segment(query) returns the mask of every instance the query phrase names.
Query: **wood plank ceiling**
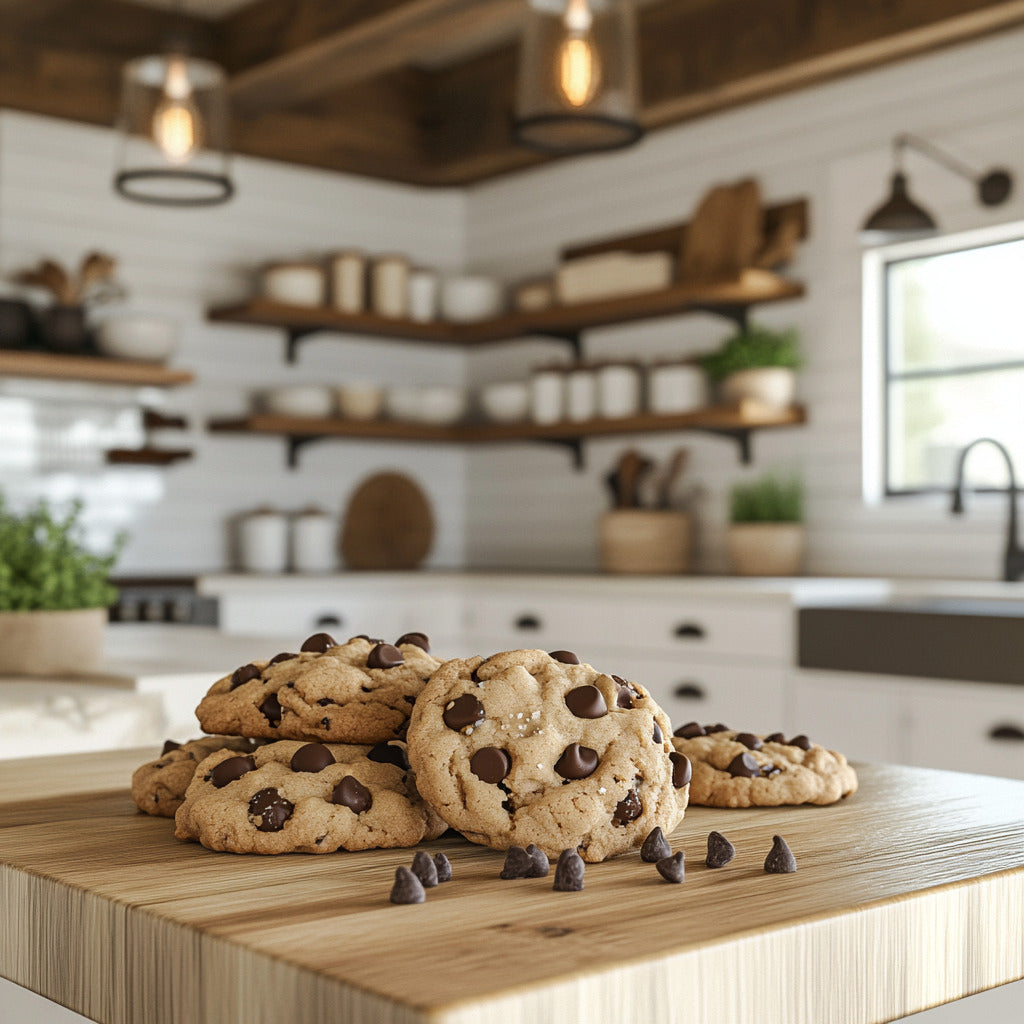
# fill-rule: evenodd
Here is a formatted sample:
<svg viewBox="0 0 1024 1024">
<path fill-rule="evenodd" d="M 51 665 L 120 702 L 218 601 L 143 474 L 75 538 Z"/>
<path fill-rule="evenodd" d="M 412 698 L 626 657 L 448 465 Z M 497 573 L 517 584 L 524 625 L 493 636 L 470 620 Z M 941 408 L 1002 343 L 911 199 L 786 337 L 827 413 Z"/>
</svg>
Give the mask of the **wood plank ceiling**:
<svg viewBox="0 0 1024 1024">
<path fill-rule="evenodd" d="M 233 108 L 233 146 L 237 152 L 317 167 L 427 185 L 464 185 L 540 163 L 542 159 L 513 145 L 509 131 L 515 82 L 517 41 L 527 0 L 253 0 L 210 19 L 123 0 L 0 0 L 0 106 L 99 124 L 114 123 L 120 70 L 129 58 L 165 48 L 168 38 L 184 29 L 195 51 L 220 62 L 229 71 Z M 643 124 L 653 129 L 1024 23 L 1024 0 L 652 0 L 639 6 Z"/>
</svg>

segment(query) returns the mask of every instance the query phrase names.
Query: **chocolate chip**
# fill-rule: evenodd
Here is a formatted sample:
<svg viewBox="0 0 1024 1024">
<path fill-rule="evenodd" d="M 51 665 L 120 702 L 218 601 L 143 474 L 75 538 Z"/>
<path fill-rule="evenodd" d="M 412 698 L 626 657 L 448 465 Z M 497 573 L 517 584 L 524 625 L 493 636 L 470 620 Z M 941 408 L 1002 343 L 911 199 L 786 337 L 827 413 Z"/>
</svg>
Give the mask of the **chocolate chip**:
<svg viewBox="0 0 1024 1024">
<path fill-rule="evenodd" d="M 692 767 L 688 758 L 684 755 L 673 750 L 669 755 L 673 767 L 672 774 L 672 780 L 674 788 L 679 789 L 685 786 L 691 781 L 692 775 Z"/>
<path fill-rule="evenodd" d="M 261 674 L 261 670 L 255 665 L 250 663 L 237 668 L 232 674 L 230 688 L 232 691 L 238 687 L 251 680 L 260 678 Z"/>
<path fill-rule="evenodd" d="M 532 859 L 525 849 L 514 844 L 507 850 L 504 862 L 499 877 L 504 880 L 512 880 L 530 877 L 530 872 L 533 867 Z"/>
<path fill-rule="evenodd" d="M 478 666 L 472 670 L 470 677 L 472 681 L 479 684 L 483 681 L 478 674 L 478 669 L 482 666 Z M 484 663 L 482 661 L 481 665 Z"/>
<path fill-rule="evenodd" d="M 657 744 L 663 743 L 663 736 L 662 731 L 657 721 L 655 721 L 653 727 L 653 742 Z"/>
<path fill-rule="evenodd" d="M 209 779 L 216 789 L 222 788 L 247 773 L 256 769 L 256 763 L 252 756 L 245 755 L 228 758 L 218 763 L 209 774 Z"/>
<path fill-rule="evenodd" d="M 383 742 L 371 748 L 367 754 L 369 760 L 379 763 L 386 763 L 395 765 L 404 770 L 409 770 L 410 766 L 405 748 L 399 744 Z"/>
<path fill-rule="evenodd" d="M 268 664 L 268 666 L 295 659 L 298 655 L 288 652 L 282 652 L 273 657 Z"/>
<path fill-rule="evenodd" d="M 676 729 L 673 734 L 676 737 L 688 739 L 706 735 L 705 729 L 698 722 L 690 722 Z"/>
<path fill-rule="evenodd" d="M 357 815 L 368 810 L 372 807 L 373 800 L 370 791 L 352 776 L 348 775 L 343 778 L 335 787 L 332 793 L 331 802 L 348 808 Z"/>
<path fill-rule="evenodd" d="M 398 647 L 390 644 L 382 643 L 376 645 L 370 652 L 367 658 L 367 669 L 389 669 L 404 664 L 404 656 Z"/>
<path fill-rule="evenodd" d="M 640 853 L 642 861 L 649 863 L 655 863 L 671 855 L 671 848 L 660 827 L 655 827 L 648 835 L 641 847 Z"/>
<path fill-rule="evenodd" d="M 708 835 L 707 844 L 707 855 L 705 863 L 708 868 L 721 868 L 731 862 L 735 855 L 735 848 L 731 842 L 719 832 L 713 831 Z"/>
<path fill-rule="evenodd" d="M 752 733 L 745 732 L 737 734 L 734 738 L 734 741 L 742 744 L 752 750 L 757 750 L 762 748 L 763 744 L 762 740 Z"/>
<path fill-rule="evenodd" d="M 261 822 L 255 826 L 260 832 L 280 832 L 292 815 L 295 806 L 282 796 L 276 788 L 268 787 L 257 792 L 249 801 L 249 812 L 251 816 L 261 818 Z"/>
<path fill-rule="evenodd" d="M 282 716 L 282 709 L 276 694 L 272 693 L 266 697 L 259 707 L 260 712 L 265 716 L 272 727 L 279 727 Z"/>
<path fill-rule="evenodd" d="M 722 723 L 711 725 L 705 725 L 704 727 L 706 735 L 725 731 L 730 731 L 729 726 Z"/>
<path fill-rule="evenodd" d="M 616 702 L 616 706 L 621 709 L 633 709 L 635 693 L 627 683 L 622 683 L 617 693 Z M 618 676 L 613 678 L 618 680 Z"/>
<path fill-rule="evenodd" d="M 549 861 L 545 853 L 534 844 L 529 844 L 526 848 L 526 853 L 531 857 L 531 867 L 527 877 L 533 878 L 546 877 L 549 872 Z"/>
<path fill-rule="evenodd" d="M 570 690 L 565 696 L 565 703 L 575 717 L 583 719 L 597 719 L 607 714 L 608 710 L 603 694 L 595 685 L 584 685 Z"/>
<path fill-rule="evenodd" d="M 801 734 L 789 740 L 788 745 L 797 747 L 805 751 L 810 751 L 813 745 L 809 738 L 805 734 Z"/>
<path fill-rule="evenodd" d="M 549 652 L 549 656 L 556 661 L 566 664 L 573 665 L 580 665 L 580 658 L 573 652 L 562 650 Z"/>
<path fill-rule="evenodd" d="M 781 769 L 772 763 L 769 762 L 762 766 L 761 769 L 762 775 L 766 777 L 774 777 L 781 774 Z"/>
<path fill-rule="evenodd" d="M 673 855 L 667 856 L 657 861 L 656 868 L 661 877 L 670 883 L 681 884 L 685 878 L 685 861 L 684 854 L 681 850 Z"/>
<path fill-rule="evenodd" d="M 169 739 L 164 742 L 160 757 L 164 756 L 174 750 L 181 749 L 181 744 Z"/>
<path fill-rule="evenodd" d="M 626 680 L 619 676 L 614 674 L 610 677 L 620 686 L 626 686 L 627 684 Z"/>
<path fill-rule="evenodd" d="M 554 875 L 553 890 L 564 892 L 575 892 L 584 890 L 584 879 L 585 869 L 584 862 L 575 849 L 565 849 L 559 856 Z"/>
<path fill-rule="evenodd" d="M 389 896 L 390 902 L 396 904 L 419 904 L 425 902 L 425 889 L 419 878 L 409 869 L 403 866 L 398 866 L 395 871 L 395 880 Z"/>
<path fill-rule="evenodd" d="M 410 632 L 404 634 L 396 640 L 395 646 L 400 646 L 406 644 L 414 645 L 429 653 L 430 649 L 429 637 L 425 633 L 419 632 Z"/>
<path fill-rule="evenodd" d="M 587 778 L 595 771 L 599 763 L 599 754 L 594 750 L 576 743 L 567 746 L 555 765 L 555 771 L 564 779 L 577 780 Z"/>
<path fill-rule="evenodd" d="M 305 640 L 300 649 L 302 652 L 323 653 L 333 647 L 338 646 L 336 641 L 329 633 L 318 633 L 311 636 Z"/>
<path fill-rule="evenodd" d="M 298 772 L 318 773 L 328 766 L 336 763 L 335 757 L 327 747 L 319 743 L 308 743 L 295 751 L 290 762 L 292 770 Z"/>
<path fill-rule="evenodd" d="M 633 788 L 617 805 L 611 823 L 616 826 L 623 826 L 640 817 L 643 812 L 643 805 L 637 791 Z"/>
<path fill-rule="evenodd" d="M 752 778 L 760 775 L 760 764 L 748 753 L 743 753 L 738 755 L 731 761 L 726 770 L 734 777 L 743 777 Z"/>
<path fill-rule="evenodd" d="M 775 732 L 765 737 L 765 742 L 785 743 L 785 738 L 783 732 Z"/>
<path fill-rule="evenodd" d="M 452 877 L 452 868 L 448 859 L 444 853 L 439 853 L 434 856 L 433 860 L 437 877 L 439 883 L 450 881 Z"/>
<path fill-rule="evenodd" d="M 411 871 L 420 881 L 425 888 L 437 886 L 439 880 L 436 866 L 429 854 L 424 851 L 419 851 L 415 854 L 412 864 Z"/>
<path fill-rule="evenodd" d="M 456 731 L 474 727 L 482 722 L 485 717 L 485 711 L 483 705 L 471 694 L 465 694 L 452 701 L 443 713 L 443 719 L 447 727 Z"/>
<path fill-rule="evenodd" d="M 325 729 L 329 727 L 330 723 L 330 718 L 325 717 L 320 720 L 321 727 Z"/>
<path fill-rule="evenodd" d="M 769 873 L 794 873 L 797 869 L 797 864 L 794 856 L 783 837 L 776 834 L 773 838 L 773 845 L 764 862 L 764 872 Z"/>
<path fill-rule="evenodd" d="M 323 707 L 335 704 L 336 702 L 328 698 L 322 698 L 316 701 L 317 705 Z"/>
<path fill-rule="evenodd" d="M 475 752 L 470 761 L 470 767 L 472 772 L 485 783 L 496 784 L 502 781 L 508 774 L 511 768 L 511 760 L 507 751 L 496 747 L 484 747 Z"/>
</svg>

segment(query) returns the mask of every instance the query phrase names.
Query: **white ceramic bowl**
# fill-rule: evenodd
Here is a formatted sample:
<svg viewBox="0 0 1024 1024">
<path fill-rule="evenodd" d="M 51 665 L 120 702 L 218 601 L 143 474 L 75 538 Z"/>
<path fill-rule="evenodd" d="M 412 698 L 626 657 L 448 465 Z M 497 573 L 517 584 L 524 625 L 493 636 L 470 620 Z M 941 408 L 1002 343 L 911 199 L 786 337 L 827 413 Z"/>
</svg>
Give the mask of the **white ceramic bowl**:
<svg viewBox="0 0 1024 1024">
<path fill-rule="evenodd" d="M 384 398 L 384 407 L 387 414 L 391 419 L 407 422 L 417 422 L 420 405 L 419 389 L 412 386 L 398 386 L 387 389 Z"/>
<path fill-rule="evenodd" d="M 109 357 L 149 362 L 163 362 L 177 349 L 179 337 L 178 326 L 170 320 L 148 315 L 127 313 L 107 318 L 96 330 L 96 345 L 100 352 Z"/>
<path fill-rule="evenodd" d="M 301 306 L 323 306 L 325 293 L 325 276 L 322 268 L 314 264 L 292 263 L 284 263 L 270 266 L 264 269 L 262 276 L 262 290 L 266 298 L 285 304 Z"/>
<path fill-rule="evenodd" d="M 485 416 L 491 421 L 505 423 L 519 422 L 525 420 L 529 409 L 530 392 L 528 382 L 511 381 L 490 383 L 480 390 L 480 406 Z"/>
<path fill-rule="evenodd" d="M 444 319 L 453 322 L 472 322 L 487 319 L 498 315 L 503 311 L 505 303 L 505 294 L 503 285 L 495 279 L 480 275 L 460 275 L 448 278 L 444 281 L 441 291 L 441 312 Z"/>
<path fill-rule="evenodd" d="M 442 425 L 456 422 L 464 415 L 466 408 L 466 396 L 462 389 L 440 385 L 436 386 L 400 386 L 388 390 L 385 400 L 385 408 L 391 418 L 406 422 Z"/>
<path fill-rule="evenodd" d="M 365 421 L 377 418 L 381 413 L 384 403 L 384 392 L 382 388 L 369 385 L 360 385 L 352 384 L 337 388 L 336 392 L 338 409 L 341 416 L 348 419 Z"/>
<path fill-rule="evenodd" d="M 325 418 L 334 414 L 334 396 L 330 388 L 314 385 L 293 385 L 273 388 L 263 394 L 263 405 L 267 412 L 283 416 Z"/>
</svg>

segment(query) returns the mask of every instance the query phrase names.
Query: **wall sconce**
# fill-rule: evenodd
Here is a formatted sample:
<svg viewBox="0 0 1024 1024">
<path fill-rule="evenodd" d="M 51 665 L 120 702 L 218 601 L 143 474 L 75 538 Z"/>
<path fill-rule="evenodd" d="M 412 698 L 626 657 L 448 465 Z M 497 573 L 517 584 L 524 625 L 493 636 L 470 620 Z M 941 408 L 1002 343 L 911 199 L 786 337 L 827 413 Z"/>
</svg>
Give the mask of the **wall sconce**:
<svg viewBox="0 0 1024 1024">
<path fill-rule="evenodd" d="M 892 177 L 890 195 L 865 221 L 860 231 L 860 239 L 863 245 L 878 245 L 920 237 L 935 233 L 938 229 L 934 218 L 910 197 L 906 175 L 903 170 L 903 154 L 905 149 L 912 148 L 959 176 L 974 184 L 979 202 L 986 206 L 998 206 L 1007 200 L 1013 190 L 1013 177 L 1005 169 L 994 169 L 982 174 L 932 144 L 914 135 L 903 133 L 893 139 L 893 159 L 895 170 Z"/>
<path fill-rule="evenodd" d="M 513 136 L 519 144 L 546 154 L 564 155 L 611 150 L 631 146 L 644 135 L 638 118 L 639 94 L 635 13 L 632 0 L 530 0 L 521 48 Z"/>
</svg>

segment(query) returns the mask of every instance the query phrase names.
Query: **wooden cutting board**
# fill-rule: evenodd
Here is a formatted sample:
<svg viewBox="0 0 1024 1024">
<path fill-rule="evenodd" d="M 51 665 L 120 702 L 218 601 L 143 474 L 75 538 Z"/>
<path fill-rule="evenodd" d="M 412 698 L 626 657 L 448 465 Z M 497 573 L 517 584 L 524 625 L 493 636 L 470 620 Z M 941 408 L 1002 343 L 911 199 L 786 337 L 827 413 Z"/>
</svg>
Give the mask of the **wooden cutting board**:
<svg viewBox="0 0 1024 1024">
<path fill-rule="evenodd" d="M 350 500 L 345 516 L 341 539 L 340 552 L 347 568 L 355 570 L 410 570 L 418 568 L 431 549 L 434 533 L 433 517 L 428 499 L 415 481 L 400 473 L 386 472 L 373 475 L 359 485 Z"/>
<path fill-rule="evenodd" d="M 130 773 L 151 751 L 132 751 L 0 763 L 0 975 L 107 1024 L 214 1022 L 218 1024 L 411 1024 L 415 1022 L 597 1024 L 866 1024 L 899 1016 L 1024 976 L 1024 782 L 906 768 L 861 766 L 861 791 L 835 807 L 732 811 L 692 808 L 671 840 L 687 857 L 687 881 L 671 886 L 633 855 L 588 868 L 583 893 L 554 893 L 549 879 L 500 881 L 501 854 L 450 837 L 427 845 L 450 856 L 455 876 L 414 907 L 387 903 L 395 866 L 411 863 L 411 850 L 265 858 L 212 853 L 174 840 L 170 822 L 136 813 L 126 790 Z M 800 864 L 797 874 L 769 877 L 761 868 L 775 832 L 786 836 Z M 738 848 L 736 860 L 720 871 L 703 867 L 706 839 L 711 828 L 724 832 Z"/>
</svg>

